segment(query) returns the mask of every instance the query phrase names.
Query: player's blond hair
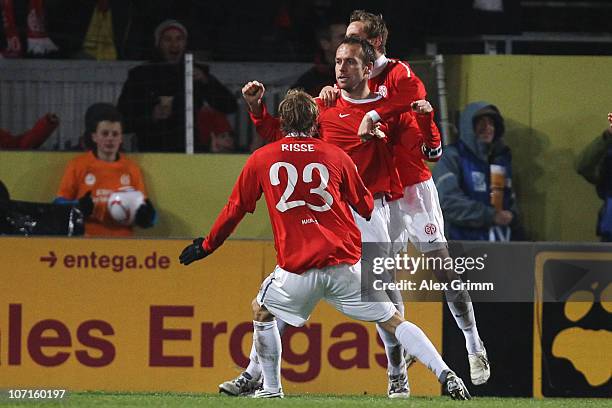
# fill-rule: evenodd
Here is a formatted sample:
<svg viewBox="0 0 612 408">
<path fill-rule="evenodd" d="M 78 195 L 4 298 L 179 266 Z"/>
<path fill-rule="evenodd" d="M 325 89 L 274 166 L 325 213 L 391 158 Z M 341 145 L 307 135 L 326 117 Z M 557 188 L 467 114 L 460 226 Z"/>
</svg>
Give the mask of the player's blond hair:
<svg viewBox="0 0 612 408">
<path fill-rule="evenodd" d="M 386 52 L 386 44 L 388 36 L 388 29 L 384 20 L 382 14 L 375 15 L 375 14 L 362 10 L 354 10 L 350 16 L 350 23 L 357 21 L 362 22 L 364 26 L 363 27 L 368 39 L 372 39 L 381 36 L 381 45 L 379 51 L 385 54 Z"/>
<path fill-rule="evenodd" d="M 278 109 L 280 120 L 281 129 L 284 134 L 289 135 L 296 135 L 313 136 L 316 134 L 318 113 L 318 108 L 316 103 L 312 97 L 301 89 L 289 89 L 285 97 L 281 102 Z"/>
</svg>

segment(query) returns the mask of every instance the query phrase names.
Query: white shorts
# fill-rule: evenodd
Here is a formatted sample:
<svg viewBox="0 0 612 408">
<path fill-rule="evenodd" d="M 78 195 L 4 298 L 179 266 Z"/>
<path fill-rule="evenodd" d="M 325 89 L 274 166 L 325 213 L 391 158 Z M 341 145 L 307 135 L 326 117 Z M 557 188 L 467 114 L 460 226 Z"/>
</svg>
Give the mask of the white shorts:
<svg viewBox="0 0 612 408">
<path fill-rule="evenodd" d="M 374 200 L 374 207 L 370 221 L 367 221 L 357 213 L 351 209 L 355 222 L 361 233 L 361 238 L 362 242 L 370 242 L 387 243 L 392 242 L 389 233 L 390 214 L 389 203 L 383 198 L 378 198 Z"/>
<path fill-rule="evenodd" d="M 444 248 L 448 245 L 444 233 L 444 221 L 436 187 L 431 178 L 425 181 L 405 187 L 403 197 L 390 203 L 390 236 L 396 252 L 405 248 L 409 240 L 419 252 L 425 253 Z"/>
<path fill-rule="evenodd" d="M 259 305 L 263 305 L 275 316 L 293 326 L 300 327 L 306 323 L 317 303 L 322 299 L 326 301 L 342 313 L 351 318 L 363 321 L 374 322 L 384 322 L 390 319 L 396 310 L 391 302 L 365 302 L 361 300 L 361 265 L 359 261 L 354 265 L 339 264 L 321 269 L 311 269 L 300 275 L 289 272 L 277 266 L 273 272 L 263 281 L 256 299 Z"/>
</svg>

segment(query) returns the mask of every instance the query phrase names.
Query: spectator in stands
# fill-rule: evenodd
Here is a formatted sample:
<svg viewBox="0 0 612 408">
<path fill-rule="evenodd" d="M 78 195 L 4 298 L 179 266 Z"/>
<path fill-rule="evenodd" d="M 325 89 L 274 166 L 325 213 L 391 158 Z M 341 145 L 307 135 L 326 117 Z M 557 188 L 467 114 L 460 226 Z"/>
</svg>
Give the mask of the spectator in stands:
<svg viewBox="0 0 612 408">
<path fill-rule="evenodd" d="M 0 129 L 0 148 L 5 149 L 35 149 L 41 146 L 57 128 L 59 124 L 59 119 L 54 113 L 47 113 L 46 115 L 37 120 L 33 128 L 20 135 L 15 136 L 3 129 Z"/>
<path fill-rule="evenodd" d="M 124 225 L 115 221 L 107 211 L 108 196 L 114 191 L 134 189 L 147 196 L 141 171 L 137 164 L 119 153 L 122 141 L 122 130 L 121 115 L 113 105 L 105 103 L 97 103 L 89 106 L 85 116 L 85 143 L 91 150 L 71 160 L 68 164 L 60 184 L 55 203 L 75 204 L 77 201 L 86 214 L 90 214 L 86 220 L 85 234 L 89 236 L 131 236 L 133 232 L 132 225 Z M 134 221 L 137 226 L 148 229 L 155 223 L 156 212 L 150 200 L 146 200 L 137 210 Z"/>
<path fill-rule="evenodd" d="M 598 195 L 604 202 L 599 214 L 597 226 L 597 234 L 603 242 L 612 242 L 612 113 L 608 113 L 608 118 L 609 126 L 603 133 L 589 144 L 580 154 L 576 162 L 576 169 L 587 181 L 595 186 Z"/>
<path fill-rule="evenodd" d="M 518 230 L 517 209 L 512 184 L 511 151 L 503 141 L 504 131 L 504 120 L 496 106 L 485 102 L 476 102 L 467 105 L 460 118 L 460 132 L 459 139 L 455 144 L 448 146 L 433 172 L 435 183 L 439 193 L 441 205 L 446 223 L 447 235 L 451 240 L 476 240 L 505 241 L 520 238 L 512 235 L 512 228 Z"/>
<path fill-rule="evenodd" d="M 135 67 L 129 71 L 128 78 L 123 87 L 117 106 L 125 118 L 125 133 L 136 133 L 138 150 L 152 152 L 185 152 L 185 99 L 184 58 L 188 34 L 186 28 L 176 20 L 166 20 L 157 27 L 154 34 L 157 57 L 148 63 Z M 198 112 L 205 103 L 213 109 L 225 115 L 237 111 L 237 103 L 230 91 L 211 75 L 206 65 L 195 63 L 193 70 L 193 102 L 194 112 Z"/>
<path fill-rule="evenodd" d="M 336 49 L 344 38 L 347 26 L 342 22 L 334 22 L 318 29 L 316 33 L 319 46 L 319 49 L 316 55 L 313 67 L 304 73 L 291 88 L 302 88 L 313 97 L 317 97 L 323 87 L 336 82 L 335 73 L 335 57 Z"/>
<path fill-rule="evenodd" d="M 195 152 L 230 153 L 236 150 L 235 134 L 226 116 L 218 111 L 212 109 L 207 105 L 199 110 L 197 116 L 195 140 Z"/>
</svg>

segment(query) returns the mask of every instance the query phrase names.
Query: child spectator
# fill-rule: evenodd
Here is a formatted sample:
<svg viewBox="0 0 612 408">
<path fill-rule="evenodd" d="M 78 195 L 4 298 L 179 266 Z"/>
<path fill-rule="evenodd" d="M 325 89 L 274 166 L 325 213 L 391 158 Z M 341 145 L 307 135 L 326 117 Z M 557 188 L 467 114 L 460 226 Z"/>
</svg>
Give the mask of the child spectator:
<svg viewBox="0 0 612 408">
<path fill-rule="evenodd" d="M 139 166 L 119 152 L 122 141 L 122 130 L 121 115 L 113 105 L 105 103 L 96 103 L 89 107 L 85 116 L 85 143 L 91 150 L 73 159 L 68 163 L 57 194 L 56 203 L 74 203 L 78 201 L 85 213 L 92 214 L 86 219 L 85 236 L 132 236 L 133 226 L 120 224 L 111 217 L 107 210 L 108 198 L 114 191 L 132 189 L 142 192 L 146 196 L 143 178 Z M 150 200 L 146 200 L 138 209 L 135 216 L 135 225 L 144 228 L 149 228 L 155 223 L 156 212 Z"/>
</svg>

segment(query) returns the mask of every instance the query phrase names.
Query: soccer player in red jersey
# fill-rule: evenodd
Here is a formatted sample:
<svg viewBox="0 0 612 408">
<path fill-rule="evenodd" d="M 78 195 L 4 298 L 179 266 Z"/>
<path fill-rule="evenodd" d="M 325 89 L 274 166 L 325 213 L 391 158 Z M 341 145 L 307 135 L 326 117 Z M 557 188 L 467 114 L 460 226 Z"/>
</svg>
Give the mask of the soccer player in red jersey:
<svg viewBox="0 0 612 408">
<path fill-rule="evenodd" d="M 449 257 L 444 230 L 444 222 L 436 188 L 432 180 L 430 171 L 425 161 L 436 161 L 441 157 L 442 151 L 440 134 L 433 120 L 433 110 L 427 101 L 425 87 L 406 62 L 388 58 L 385 54 L 388 30 L 382 16 L 356 9 L 351 15 L 346 35 L 366 39 L 374 46 L 377 57 L 368 83 L 372 90 L 382 95 L 387 103 L 382 107 L 368 112 L 362 120 L 358 134 L 366 136 L 371 133 L 377 121 L 385 120 L 394 115 L 411 112 L 414 116 L 422 135 L 422 143 L 416 143 L 418 138 L 408 136 L 400 139 L 404 142 L 394 148 L 395 162 L 404 188 L 403 197 L 390 205 L 391 225 L 397 228 L 390 231 L 391 239 L 401 246 L 410 240 L 418 250 L 430 256 L 445 259 Z M 490 376 L 490 367 L 485 347 L 479 335 L 470 296 L 466 290 L 450 290 L 446 291 L 447 304 L 465 338 L 472 382 L 476 385 L 484 384 Z M 460 278 L 454 271 L 434 270 L 437 278 L 444 283 Z M 337 90 L 327 86 L 321 95 L 328 105 L 337 98 Z"/>
<path fill-rule="evenodd" d="M 390 229 L 391 225 L 390 208 L 402 194 L 402 188 L 392 154 L 393 145 L 410 147 L 414 142 L 398 140 L 398 135 L 408 133 L 403 129 L 412 128 L 415 134 L 419 132 L 417 124 L 412 115 L 408 114 L 392 117 L 387 121 L 380 122 L 374 132 L 377 136 L 364 140 L 356 135 L 362 116 L 371 110 L 383 107 L 384 101 L 380 95 L 374 94 L 369 90 L 368 81 L 375 59 L 374 47 L 365 40 L 354 38 L 345 38 L 336 51 L 336 74 L 339 90 L 339 97 L 332 106 L 328 107 L 318 98 L 317 102 L 321 113 L 319 117 L 319 130 L 321 138 L 340 147 L 347 152 L 355 164 L 367 188 L 375 196 L 375 209 L 369 222 L 356 213 L 352 213 L 361 232 L 362 242 L 383 243 L 391 243 Z M 265 89 L 261 83 L 253 81 L 243 86 L 243 95 L 259 134 L 267 141 L 276 140 L 282 136 L 279 126 L 279 120 L 269 115 L 262 101 Z M 388 394 L 392 399 L 409 395 L 404 358 L 400 345 L 395 337 L 389 334 L 378 324 L 377 329 L 385 344 L 385 350 L 393 355 L 388 354 L 389 366 L 389 381 Z M 386 291 L 403 315 L 403 304 L 399 291 Z M 251 360 L 246 372 L 257 376 L 256 352 L 252 351 Z M 237 389 L 231 380 L 220 385 L 221 390 L 235 394 Z M 375 248 L 381 251 L 389 250 L 390 245 L 370 245 L 370 249 Z M 284 324 L 279 322 L 280 330 L 284 330 Z M 390 253 L 381 253 L 380 256 L 388 256 Z"/>
<path fill-rule="evenodd" d="M 301 91 L 290 90 L 279 107 L 281 128 L 285 137 L 258 149 L 248 160 L 235 185 L 228 202 L 219 215 L 207 237 L 196 239 L 184 249 L 179 258 L 181 263 L 187 265 L 210 254 L 224 242 L 247 212 L 253 212 L 259 198 L 264 194 L 275 239 L 278 265 L 269 277 L 265 279 L 253 304 L 254 320 L 254 342 L 263 375 L 263 389 L 255 391 L 254 398 L 275 398 L 284 396 L 280 382 L 281 341 L 275 316 L 295 326 L 304 325 L 319 300 L 324 299 L 347 316 L 360 320 L 379 322 L 383 328 L 394 335 L 402 345 L 432 370 L 454 399 L 470 399 L 469 394 L 462 381 L 449 369 L 424 333 L 415 325 L 402 319 L 391 302 L 362 302 L 360 261 L 361 251 L 359 232 L 348 209 L 350 207 L 363 218 L 369 218 L 373 208 L 373 198 L 361 180 L 351 159 L 339 148 L 311 136 L 316 132 L 318 107 L 309 95 Z"/>
</svg>

